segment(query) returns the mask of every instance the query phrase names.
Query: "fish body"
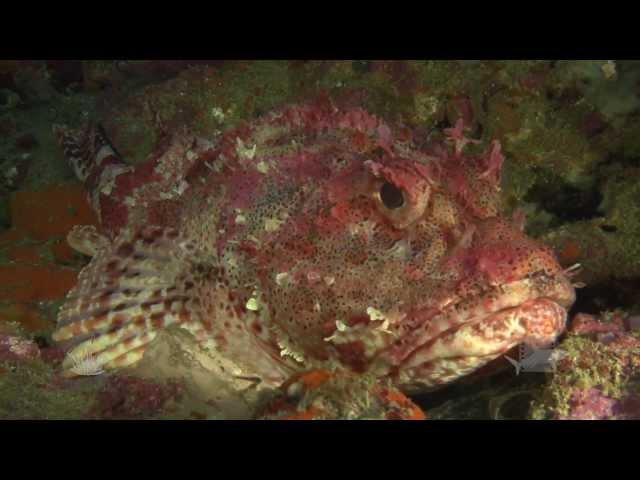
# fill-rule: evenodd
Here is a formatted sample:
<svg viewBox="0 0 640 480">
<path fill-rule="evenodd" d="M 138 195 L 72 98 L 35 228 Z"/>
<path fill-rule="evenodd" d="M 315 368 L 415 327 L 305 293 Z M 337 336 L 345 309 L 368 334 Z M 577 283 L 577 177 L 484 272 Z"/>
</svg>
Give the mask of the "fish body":
<svg viewBox="0 0 640 480">
<path fill-rule="evenodd" d="M 187 132 L 174 132 L 145 163 L 132 167 L 123 162 L 100 130 L 92 127 L 78 131 L 56 126 L 56 134 L 101 220 L 100 231 L 80 226 L 69 234 L 69 244 L 92 257 L 60 311 L 54 339 L 69 346 L 70 358 L 89 358 L 96 369 L 115 369 L 136 364 L 159 332 L 173 324 L 190 331 L 203 346 L 224 360 L 227 371 L 277 387 L 297 372 L 328 366 L 385 379 L 410 394 L 437 388 L 473 371 L 522 342 L 535 346 L 551 343 L 565 328 L 566 310 L 574 301 L 574 290 L 549 248 L 531 239 L 498 213 L 499 180 L 503 158 L 498 142 L 492 142 L 483 153 L 469 155 L 462 122 L 444 132 L 447 141 L 426 146 L 407 129 L 391 125 L 361 109 L 338 109 L 328 100 L 299 105 L 289 105 L 211 139 L 196 138 Z M 72 375 L 75 363 L 68 359 L 63 366 Z"/>
</svg>

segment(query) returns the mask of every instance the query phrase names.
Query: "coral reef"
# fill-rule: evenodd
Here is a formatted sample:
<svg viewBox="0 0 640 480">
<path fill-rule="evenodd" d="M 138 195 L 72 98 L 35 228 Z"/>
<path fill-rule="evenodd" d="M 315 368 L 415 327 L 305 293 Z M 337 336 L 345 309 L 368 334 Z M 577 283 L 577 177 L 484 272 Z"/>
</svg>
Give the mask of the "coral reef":
<svg viewBox="0 0 640 480">
<path fill-rule="evenodd" d="M 612 312 L 598 317 L 586 314 L 579 314 L 573 320 L 567 338 L 558 346 L 569 354 L 559 362 L 556 371 L 548 383 L 533 402 L 529 416 L 534 419 L 586 419 L 590 420 L 605 419 L 640 419 L 640 330 L 634 317 L 620 312 Z"/>
</svg>

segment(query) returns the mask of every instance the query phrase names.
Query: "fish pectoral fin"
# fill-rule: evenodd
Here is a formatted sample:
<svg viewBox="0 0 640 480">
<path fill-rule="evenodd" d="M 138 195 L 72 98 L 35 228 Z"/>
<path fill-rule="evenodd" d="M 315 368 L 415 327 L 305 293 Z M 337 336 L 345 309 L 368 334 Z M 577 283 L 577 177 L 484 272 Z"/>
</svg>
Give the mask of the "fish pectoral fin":
<svg viewBox="0 0 640 480">
<path fill-rule="evenodd" d="M 66 342 L 72 346 L 62 366 L 67 375 L 89 375 L 106 370 L 132 365 L 141 359 L 147 346 L 156 336 L 159 330 L 174 324 L 187 328 L 196 335 L 205 334 L 211 326 L 212 314 L 202 305 L 200 293 L 214 281 L 218 271 L 214 261 L 198 251 L 194 243 L 180 236 L 176 230 L 158 227 L 146 227 L 133 234 L 125 232 L 110 245 L 97 248 L 91 261 L 79 275 L 77 285 L 70 292 L 58 316 L 58 329 L 52 334 L 56 342 Z"/>
<path fill-rule="evenodd" d="M 75 225 L 67 235 L 67 242 L 73 249 L 82 254 L 93 257 L 101 250 L 106 249 L 112 244 L 107 237 L 99 233 L 94 225 Z"/>
</svg>

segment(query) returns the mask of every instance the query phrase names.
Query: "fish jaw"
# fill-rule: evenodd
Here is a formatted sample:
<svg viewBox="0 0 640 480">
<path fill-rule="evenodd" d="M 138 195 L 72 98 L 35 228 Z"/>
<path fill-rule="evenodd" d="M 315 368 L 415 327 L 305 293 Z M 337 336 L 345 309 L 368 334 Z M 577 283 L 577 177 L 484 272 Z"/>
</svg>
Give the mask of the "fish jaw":
<svg viewBox="0 0 640 480">
<path fill-rule="evenodd" d="M 551 345 L 565 329 L 568 309 L 575 300 L 575 291 L 568 279 L 562 275 L 551 277 L 541 274 L 531 278 L 527 278 L 498 287 L 493 302 L 485 297 L 478 299 L 471 315 L 459 315 L 454 306 L 424 322 L 424 327 L 406 336 L 404 348 L 384 352 L 377 360 L 378 364 L 395 364 L 394 368 L 389 370 L 396 384 L 406 392 L 417 393 L 434 389 L 468 374 L 520 344 L 525 344 L 535 348 L 543 348 Z M 441 325 L 451 325 L 444 330 Z"/>
</svg>

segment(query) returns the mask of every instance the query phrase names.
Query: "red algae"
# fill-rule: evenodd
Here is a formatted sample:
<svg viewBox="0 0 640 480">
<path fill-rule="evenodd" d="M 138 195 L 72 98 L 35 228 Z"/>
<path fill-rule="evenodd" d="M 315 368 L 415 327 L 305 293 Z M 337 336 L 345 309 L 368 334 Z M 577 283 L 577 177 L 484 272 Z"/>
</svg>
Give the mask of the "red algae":
<svg viewBox="0 0 640 480">
<path fill-rule="evenodd" d="M 19 191 L 12 196 L 10 205 L 12 228 L 0 234 L 0 249 L 10 262 L 0 266 L 0 301 L 24 303 L 61 300 L 77 281 L 77 271 L 54 263 L 69 264 L 76 254 L 66 243 L 66 235 L 75 224 L 97 225 L 97 219 L 87 202 L 85 193 L 80 185 L 72 185 L 52 185 L 37 191 Z M 28 324 L 38 324 L 31 315 L 27 314 L 22 319 Z M 15 312 L 27 307 L 14 305 Z"/>
<path fill-rule="evenodd" d="M 12 245 L 7 250 L 8 255 L 9 259 L 15 262 L 31 264 L 38 264 L 41 260 L 40 249 L 38 246 Z"/>
<path fill-rule="evenodd" d="M 53 322 L 49 320 L 44 316 L 35 308 L 29 305 L 16 303 L 0 307 L 0 323 L 5 322 L 15 322 L 21 325 L 26 332 L 32 333 L 46 331 L 52 328 Z"/>
<path fill-rule="evenodd" d="M 20 302 L 30 302 L 56 300 L 63 299 L 67 293 L 75 284 L 77 280 L 77 272 L 70 269 L 51 266 L 11 265 L 0 265 L 0 300 L 4 300 Z"/>
<path fill-rule="evenodd" d="M 14 194 L 10 204 L 12 223 L 13 227 L 25 231 L 33 240 L 46 240 L 55 236 L 65 236 L 74 225 L 83 224 L 98 225 L 98 220 L 95 214 L 91 209 L 87 201 L 85 192 L 81 185 L 71 184 L 67 185 L 53 185 L 37 191 L 19 191 Z"/>
<path fill-rule="evenodd" d="M 179 399 L 183 391 L 179 383 L 169 382 L 162 384 L 132 376 L 115 376 L 109 378 L 103 388 L 98 392 L 96 400 L 89 413 L 89 418 L 116 419 L 148 418 L 158 415 L 171 406 L 171 402 Z"/>
</svg>

